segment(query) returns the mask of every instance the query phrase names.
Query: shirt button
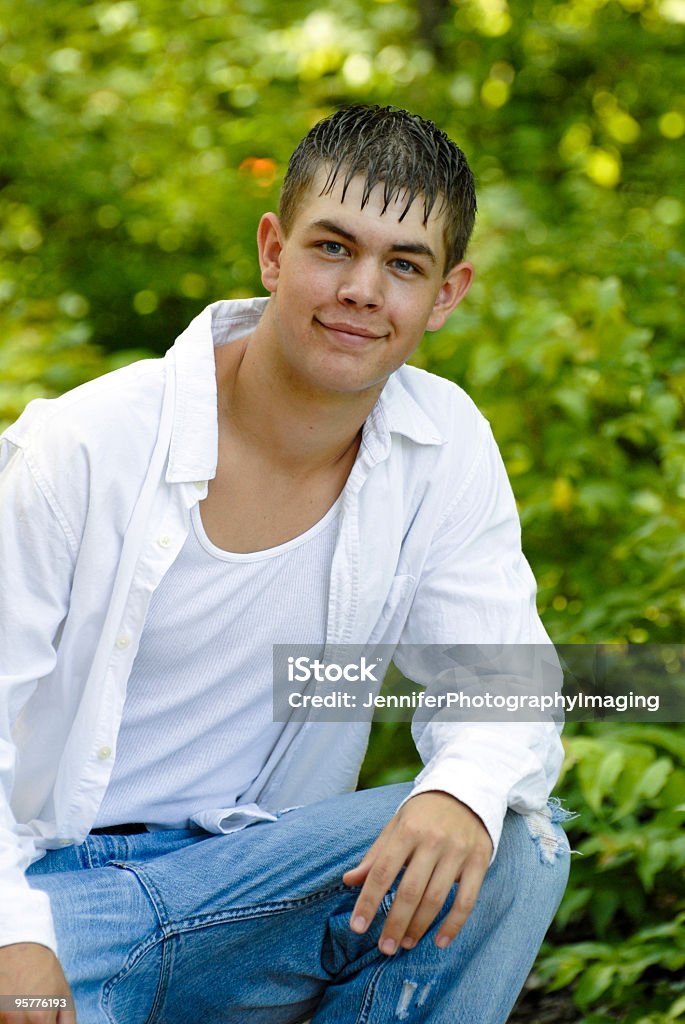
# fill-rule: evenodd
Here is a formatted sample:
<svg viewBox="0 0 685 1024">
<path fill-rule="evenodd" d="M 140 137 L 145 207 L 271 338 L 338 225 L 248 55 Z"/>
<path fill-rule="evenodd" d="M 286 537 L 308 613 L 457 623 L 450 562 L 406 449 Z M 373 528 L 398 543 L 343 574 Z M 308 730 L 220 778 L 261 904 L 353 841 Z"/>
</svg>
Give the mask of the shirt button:
<svg viewBox="0 0 685 1024">
<path fill-rule="evenodd" d="M 122 650 L 127 648 L 130 644 L 130 640 L 128 636 L 122 635 L 117 639 L 116 644 L 117 648 Z"/>
<path fill-rule="evenodd" d="M 206 481 L 196 481 L 194 484 L 195 489 L 198 491 L 203 491 L 206 485 Z"/>
<path fill-rule="evenodd" d="M 102 746 L 98 751 L 97 755 L 100 760 L 105 760 L 109 758 L 112 753 L 112 749 L 108 746 Z"/>
<path fill-rule="evenodd" d="M 163 548 L 167 548 L 171 546 L 172 541 L 171 537 L 167 535 L 162 535 L 158 540 L 159 545 Z"/>
</svg>

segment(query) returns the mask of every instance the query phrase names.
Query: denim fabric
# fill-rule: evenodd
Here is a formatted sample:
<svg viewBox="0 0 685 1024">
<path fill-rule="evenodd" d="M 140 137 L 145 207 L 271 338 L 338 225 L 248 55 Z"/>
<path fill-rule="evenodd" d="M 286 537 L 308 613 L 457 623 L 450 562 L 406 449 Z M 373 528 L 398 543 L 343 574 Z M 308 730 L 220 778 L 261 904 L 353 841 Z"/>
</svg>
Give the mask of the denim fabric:
<svg viewBox="0 0 685 1024">
<path fill-rule="evenodd" d="M 445 952 L 433 944 L 437 923 L 414 949 L 387 958 L 376 947 L 393 895 L 389 893 L 365 936 L 351 932 L 348 921 L 358 892 L 341 884 L 342 872 L 357 863 L 412 786 L 408 784 L 348 794 L 284 813 L 274 822 L 264 822 L 225 837 L 184 830 L 127 836 L 91 835 L 83 844 L 51 852 L 28 870 L 29 883 L 49 894 L 56 922 L 59 955 L 75 995 L 79 1024 L 184 1024 L 189 1020 L 250 1024 L 278 1024 L 312 1019 L 313 1024 L 382 1024 L 403 1020 L 444 1024 L 504 1024 L 563 893 L 568 875 L 569 849 L 555 809 L 536 818 L 534 830 L 519 814 L 508 813 L 498 853 L 486 876 L 477 904 L 461 934 Z M 439 918 L 445 914 L 454 896 L 453 890 Z"/>
</svg>

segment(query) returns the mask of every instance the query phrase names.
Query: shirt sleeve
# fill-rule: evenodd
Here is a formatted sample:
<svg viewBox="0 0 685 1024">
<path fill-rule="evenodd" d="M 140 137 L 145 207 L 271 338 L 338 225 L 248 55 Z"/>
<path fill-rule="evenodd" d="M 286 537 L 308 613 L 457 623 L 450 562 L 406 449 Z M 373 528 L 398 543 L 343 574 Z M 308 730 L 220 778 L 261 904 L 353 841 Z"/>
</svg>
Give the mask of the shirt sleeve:
<svg viewBox="0 0 685 1024">
<path fill-rule="evenodd" d="M 404 675 L 430 688 L 435 684 L 432 645 L 468 645 L 473 651 L 476 645 L 549 645 L 552 660 L 556 659 L 535 607 L 536 583 L 521 549 L 520 525 L 515 501 L 497 445 L 486 423 L 471 469 L 438 525 L 394 661 Z M 449 721 L 440 713 L 426 721 L 424 716 L 414 718 L 411 731 L 424 765 L 408 798 L 430 790 L 443 790 L 465 803 L 481 818 L 490 835 L 496 853 L 507 807 L 523 814 L 542 809 L 557 778 L 563 758 L 559 725 L 551 721 Z"/>
<path fill-rule="evenodd" d="M 24 874 L 37 852 L 32 838 L 17 824 L 10 802 L 18 753 L 14 737 L 21 718 L 21 710 L 33 694 L 39 680 L 51 673 L 56 661 L 56 639 L 67 611 L 74 558 L 74 541 L 52 495 L 25 451 L 0 437 L 0 677 L 0 882 L 4 896 L 0 902 L 0 946 L 18 942 L 36 942 L 57 949 L 48 896 L 30 887 Z"/>
</svg>

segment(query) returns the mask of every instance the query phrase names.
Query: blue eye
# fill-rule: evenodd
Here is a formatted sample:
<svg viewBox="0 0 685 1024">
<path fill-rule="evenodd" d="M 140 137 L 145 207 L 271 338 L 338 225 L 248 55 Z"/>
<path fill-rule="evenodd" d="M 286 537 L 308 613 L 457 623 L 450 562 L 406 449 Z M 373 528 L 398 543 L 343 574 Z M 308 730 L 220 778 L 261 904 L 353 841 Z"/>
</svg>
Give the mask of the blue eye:
<svg viewBox="0 0 685 1024">
<path fill-rule="evenodd" d="M 322 243 L 322 247 L 325 252 L 330 255 L 339 255 L 346 251 L 341 243 L 333 241 L 327 241 Z"/>
<path fill-rule="evenodd" d="M 397 269 L 404 273 L 418 272 L 418 268 L 414 264 L 407 260 L 401 259 L 396 259 L 394 263 Z"/>
</svg>

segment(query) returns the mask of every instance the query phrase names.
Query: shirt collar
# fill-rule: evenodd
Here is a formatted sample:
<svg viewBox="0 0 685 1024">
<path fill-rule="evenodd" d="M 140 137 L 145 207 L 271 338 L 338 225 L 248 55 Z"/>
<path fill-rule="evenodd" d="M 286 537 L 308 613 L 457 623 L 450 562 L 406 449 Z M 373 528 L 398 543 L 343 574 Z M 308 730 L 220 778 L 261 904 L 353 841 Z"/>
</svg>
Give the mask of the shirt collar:
<svg viewBox="0 0 685 1024">
<path fill-rule="evenodd" d="M 267 305 L 268 298 L 258 297 L 249 299 L 221 300 L 206 307 L 178 338 L 168 355 L 175 363 L 176 402 L 166 479 L 171 483 L 206 480 L 213 478 L 216 474 L 218 443 L 216 368 L 213 348 L 238 340 L 255 329 Z M 419 444 L 442 444 L 446 441 L 410 392 L 410 371 L 404 366 L 390 377 L 364 426 L 363 441 L 375 461 L 385 458 L 390 450 L 392 433 L 398 433 Z"/>
</svg>

